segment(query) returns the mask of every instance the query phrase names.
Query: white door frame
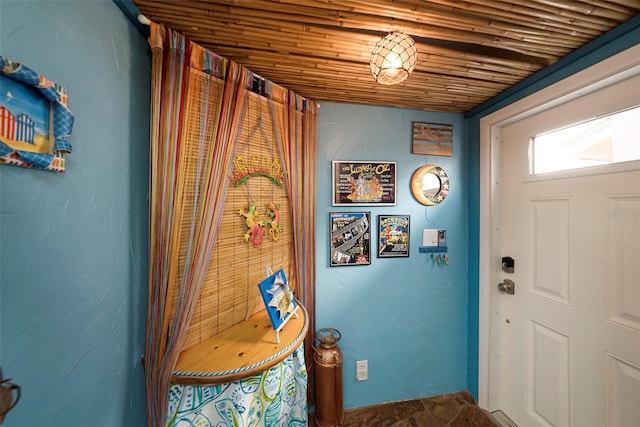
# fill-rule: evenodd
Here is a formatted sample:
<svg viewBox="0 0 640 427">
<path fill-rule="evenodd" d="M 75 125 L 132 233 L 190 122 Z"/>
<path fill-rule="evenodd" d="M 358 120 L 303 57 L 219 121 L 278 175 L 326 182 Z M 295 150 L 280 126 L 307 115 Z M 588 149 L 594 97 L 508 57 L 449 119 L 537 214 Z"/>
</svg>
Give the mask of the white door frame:
<svg viewBox="0 0 640 427">
<path fill-rule="evenodd" d="M 478 401 L 480 406 L 490 411 L 501 410 L 499 398 L 500 334 L 500 293 L 496 290 L 501 278 L 500 224 L 500 192 L 499 181 L 501 174 L 501 145 L 500 138 L 502 127 L 521 119 L 640 73 L 640 45 L 636 45 L 628 49 L 484 117 L 480 121 L 480 227 L 479 256 L 479 304 Z"/>
</svg>

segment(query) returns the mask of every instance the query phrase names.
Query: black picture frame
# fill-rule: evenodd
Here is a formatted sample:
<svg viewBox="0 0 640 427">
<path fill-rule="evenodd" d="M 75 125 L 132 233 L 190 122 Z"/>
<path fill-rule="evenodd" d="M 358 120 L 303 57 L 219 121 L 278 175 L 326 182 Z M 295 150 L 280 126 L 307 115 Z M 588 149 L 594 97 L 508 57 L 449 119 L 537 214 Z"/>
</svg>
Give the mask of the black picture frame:
<svg viewBox="0 0 640 427">
<path fill-rule="evenodd" d="M 397 179 L 397 163 L 393 161 L 365 161 L 333 160 L 332 165 L 332 206 L 396 206 Z"/>
<path fill-rule="evenodd" d="M 369 265 L 371 262 L 371 219 L 370 212 L 333 212 L 329 214 L 330 226 L 330 266 L 340 266 Z"/>
<path fill-rule="evenodd" d="M 409 257 L 410 253 L 410 215 L 384 215 L 378 215 L 378 258 Z"/>
</svg>

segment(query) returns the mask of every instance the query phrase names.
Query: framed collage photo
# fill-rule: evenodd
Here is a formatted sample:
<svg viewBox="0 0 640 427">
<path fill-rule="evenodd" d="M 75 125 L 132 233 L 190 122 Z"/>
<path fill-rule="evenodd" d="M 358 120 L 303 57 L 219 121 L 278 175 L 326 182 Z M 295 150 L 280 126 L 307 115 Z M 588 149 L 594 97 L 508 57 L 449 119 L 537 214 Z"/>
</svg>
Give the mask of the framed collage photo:
<svg viewBox="0 0 640 427">
<path fill-rule="evenodd" d="M 370 236 L 371 236 L 370 223 L 370 212 L 349 212 L 347 213 L 330 213 L 330 229 L 331 233 L 330 250 L 330 266 L 367 265 L 371 263 Z"/>
<path fill-rule="evenodd" d="M 378 215 L 378 257 L 382 258 L 397 257 L 409 257 L 410 235 L 410 215 Z"/>
</svg>

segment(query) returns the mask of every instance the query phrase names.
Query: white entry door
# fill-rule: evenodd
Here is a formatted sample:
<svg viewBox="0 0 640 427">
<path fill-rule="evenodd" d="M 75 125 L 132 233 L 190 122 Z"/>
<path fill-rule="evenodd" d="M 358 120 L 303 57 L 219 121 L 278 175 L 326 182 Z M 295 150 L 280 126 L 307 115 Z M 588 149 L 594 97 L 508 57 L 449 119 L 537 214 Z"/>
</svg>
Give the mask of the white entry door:
<svg viewBox="0 0 640 427">
<path fill-rule="evenodd" d="M 640 79 L 634 78 L 504 127 L 501 136 L 502 160 L 500 229 L 502 255 L 515 259 L 514 273 L 501 272 L 501 278 L 515 282 L 515 293 L 500 295 L 500 409 L 519 426 L 598 427 L 610 426 L 629 427 L 640 426 L 640 173 L 637 162 L 538 176 L 529 175 L 529 143 L 532 135 L 640 104 Z M 635 134 L 635 142 L 640 145 L 640 135 Z"/>
</svg>

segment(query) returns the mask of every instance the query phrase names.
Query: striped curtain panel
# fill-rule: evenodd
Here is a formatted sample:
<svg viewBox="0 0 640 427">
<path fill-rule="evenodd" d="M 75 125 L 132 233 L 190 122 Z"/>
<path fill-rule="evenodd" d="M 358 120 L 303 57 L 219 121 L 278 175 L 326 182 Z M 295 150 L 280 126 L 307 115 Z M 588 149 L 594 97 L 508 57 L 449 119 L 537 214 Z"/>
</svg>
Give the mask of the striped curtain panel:
<svg viewBox="0 0 640 427">
<path fill-rule="evenodd" d="M 181 352 L 203 287 L 220 226 L 229 184 L 229 173 L 239 142 L 251 87 L 254 77 L 250 71 L 203 48 L 177 32 L 152 22 L 149 41 L 152 49 L 151 141 L 149 291 L 145 364 L 148 422 L 150 426 L 166 426 L 171 378 Z M 297 294 L 309 312 L 309 334 L 305 341 L 307 367 L 311 370 L 315 309 L 315 220 L 316 130 L 317 104 L 279 87 L 278 93 L 284 92 L 284 116 L 278 113 L 277 129 L 280 152 L 286 171 L 287 194 L 291 208 L 295 273 L 298 283 Z"/>
<path fill-rule="evenodd" d="M 315 331 L 315 208 L 316 190 L 315 186 L 317 145 L 316 122 L 318 107 L 316 103 L 305 99 L 287 89 L 284 98 L 284 115 L 278 120 L 274 120 L 277 124 L 276 133 L 287 173 L 285 177 L 292 218 L 295 267 L 298 280 L 298 296 L 309 312 L 309 327 L 305 343 L 305 357 L 308 374 L 308 383 L 309 403 L 313 405 L 314 397 L 313 347 Z M 273 104 L 271 100 L 271 113 L 275 115 Z"/>
<path fill-rule="evenodd" d="M 243 67 L 219 57 L 192 43 L 179 33 L 151 23 L 152 68 L 150 222 L 149 291 L 145 369 L 149 426 L 163 426 L 166 422 L 171 375 L 179 356 L 202 287 L 216 239 L 229 181 L 226 172 L 230 168 L 247 96 L 245 88 L 247 72 Z M 223 76 L 223 83 L 212 73 Z"/>
</svg>

